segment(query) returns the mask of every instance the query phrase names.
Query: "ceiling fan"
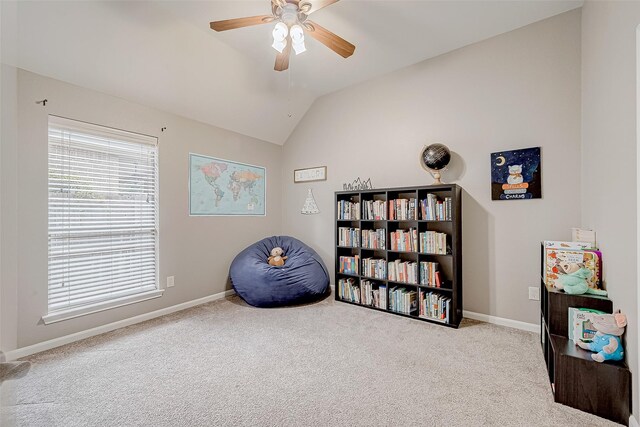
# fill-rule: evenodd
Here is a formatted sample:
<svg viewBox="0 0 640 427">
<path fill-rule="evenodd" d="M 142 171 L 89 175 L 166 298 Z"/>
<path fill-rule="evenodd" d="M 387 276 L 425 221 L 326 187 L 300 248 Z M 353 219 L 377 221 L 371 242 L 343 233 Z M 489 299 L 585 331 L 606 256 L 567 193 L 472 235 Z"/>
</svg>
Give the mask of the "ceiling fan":
<svg viewBox="0 0 640 427">
<path fill-rule="evenodd" d="M 272 47 L 279 52 L 276 58 L 274 69 L 279 72 L 288 69 L 290 52 L 292 47 L 297 55 L 305 51 L 304 38 L 305 31 L 312 37 L 343 57 L 347 58 L 355 52 L 355 46 L 340 37 L 308 19 L 309 15 L 318 10 L 335 3 L 340 0 L 271 0 L 272 15 L 264 15 L 210 22 L 210 28 L 219 32 L 239 28 L 276 22 L 272 35 L 274 39 Z"/>
</svg>

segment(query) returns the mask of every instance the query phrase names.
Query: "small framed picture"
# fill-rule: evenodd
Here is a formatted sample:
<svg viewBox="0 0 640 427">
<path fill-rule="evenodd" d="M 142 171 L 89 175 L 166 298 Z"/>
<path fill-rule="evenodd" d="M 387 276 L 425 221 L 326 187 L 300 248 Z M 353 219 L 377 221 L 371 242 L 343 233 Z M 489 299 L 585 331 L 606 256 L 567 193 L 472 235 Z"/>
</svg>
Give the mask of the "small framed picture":
<svg viewBox="0 0 640 427">
<path fill-rule="evenodd" d="M 310 168 L 298 169 L 294 170 L 294 183 L 298 183 L 314 181 L 323 181 L 327 179 L 327 166 L 321 166 L 319 167 L 314 167 Z"/>
<path fill-rule="evenodd" d="M 533 147 L 524 149 L 502 151 L 491 154 L 491 182 L 492 200 L 514 200 L 537 199 L 542 198 L 541 183 L 541 151 L 540 147 Z"/>
</svg>

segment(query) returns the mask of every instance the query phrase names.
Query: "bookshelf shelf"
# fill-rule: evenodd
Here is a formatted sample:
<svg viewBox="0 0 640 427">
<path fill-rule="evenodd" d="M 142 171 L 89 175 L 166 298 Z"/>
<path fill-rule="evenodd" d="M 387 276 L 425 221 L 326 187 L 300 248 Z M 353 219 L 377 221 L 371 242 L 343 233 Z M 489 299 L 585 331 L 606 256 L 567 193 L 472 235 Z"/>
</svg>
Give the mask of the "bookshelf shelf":
<svg viewBox="0 0 640 427">
<path fill-rule="evenodd" d="M 387 280 L 388 283 L 391 283 L 396 285 L 407 286 L 420 286 L 419 284 L 415 283 L 402 282 L 402 281 Z"/>
<path fill-rule="evenodd" d="M 453 183 L 443 185 L 336 192 L 336 234 L 336 285 L 335 300 L 349 304 L 419 320 L 457 328 L 462 318 L 462 231 L 461 188 Z M 341 226 L 344 237 L 345 228 L 358 229 L 361 245 L 357 247 L 338 245 Z M 361 274 L 340 273 L 341 268 L 353 270 L 356 263 L 360 272 L 383 272 L 384 279 Z M 369 232 L 367 242 L 384 241 L 384 247 L 374 249 L 361 246 L 365 241 L 365 231 Z M 402 278 L 433 284 L 442 282 L 446 287 L 441 287 L 388 279 L 389 277 Z M 447 254 L 427 252 L 423 249 L 438 251 L 446 248 Z M 440 317 L 431 317 L 433 305 L 437 307 L 435 314 Z M 409 248 L 417 250 L 396 250 L 391 248 Z M 365 270 L 363 260 L 367 260 L 369 268 Z M 342 213 L 353 219 L 342 219 Z M 392 268 L 393 275 L 388 274 Z"/>
<path fill-rule="evenodd" d="M 440 287 L 436 287 L 427 285 L 420 284 L 416 286 L 418 286 L 422 288 L 427 289 L 438 291 L 447 292 L 453 292 L 453 289 L 449 288 Z"/>
</svg>

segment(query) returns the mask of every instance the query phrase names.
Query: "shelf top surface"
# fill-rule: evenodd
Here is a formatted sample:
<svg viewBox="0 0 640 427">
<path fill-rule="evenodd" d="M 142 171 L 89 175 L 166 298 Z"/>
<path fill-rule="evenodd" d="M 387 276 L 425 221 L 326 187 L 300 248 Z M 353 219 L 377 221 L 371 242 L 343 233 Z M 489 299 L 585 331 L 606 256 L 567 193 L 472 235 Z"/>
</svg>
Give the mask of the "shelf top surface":
<svg viewBox="0 0 640 427">
<path fill-rule="evenodd" d="M 592 352 L 583 349 L 577 346 L 574 341 L 559 335 L 550 335 L 551 342 L 555 351 L 562 355 L 587 361 L 598 363 L 591 358 Z M 604 361 L 603 364 L 617 367 L 623 369 L 628 369 L 627 364 L 623 361 Z"/>
<path fill-rule="evenodd" d="M 571 296 L 580 298 L 584 298 L 597 299 L 607 301 L 611 301 L 608 297 L 589 294 L 569 294 L 565 292 L 554 287 L 550 286 L 545 282 L 544 281 L 544 285 L 548 292 L 554 294 L 567 296 Z"/>
<path fill-rule="evenodd" d="M 420 190 L 435 191 L 449 191 L 458 188 L 458 184 L 440 184 L 442 185 L 418 186 L 407 187 L 385 188 L 374 189 L 360 190 L 356 190 L 336 191 L 335 194 L 337 195 L 346 194 L 369 193 L 399 192 L 407 192 Z"/>
</svg>

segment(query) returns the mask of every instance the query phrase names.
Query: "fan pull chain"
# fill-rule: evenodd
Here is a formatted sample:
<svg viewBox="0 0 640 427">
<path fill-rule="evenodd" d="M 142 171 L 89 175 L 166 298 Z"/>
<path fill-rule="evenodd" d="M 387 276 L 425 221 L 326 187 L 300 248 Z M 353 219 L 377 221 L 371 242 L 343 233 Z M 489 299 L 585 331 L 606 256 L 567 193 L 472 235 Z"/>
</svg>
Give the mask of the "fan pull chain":
<svg viewBox="0 0 640 427">
<path fill-rule="evenodd" d="M 288 95 L 287 97 L 288 115 L 289 118 L 292 118 L 291 105 L 291 64 L 290 62 L 289 67 L 287 70 L 288 80 Z"/>
</svg>

